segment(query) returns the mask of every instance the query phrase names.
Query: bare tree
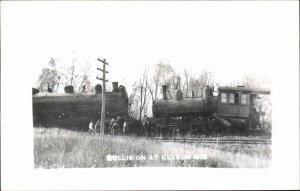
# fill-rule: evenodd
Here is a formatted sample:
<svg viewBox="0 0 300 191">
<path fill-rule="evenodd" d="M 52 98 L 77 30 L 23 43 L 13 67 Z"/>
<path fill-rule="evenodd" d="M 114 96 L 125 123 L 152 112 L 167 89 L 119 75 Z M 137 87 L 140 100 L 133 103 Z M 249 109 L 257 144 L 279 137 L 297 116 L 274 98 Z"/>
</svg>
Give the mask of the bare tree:
<svg viewBox="0 0 300 191">
<path fill-rule="evenodd" d="M 158 99 L 160 87 L 160 76 L 158 74 L 154 74 L 152 78 L 151 83 L 149 87 L 150 95 L 151 93 L 152 102 Z"/>
<path fill-rule="evenodd" d="M 145 116 L 146 115 L 148 111 L 149 102 L 151 93 L 150 92 L 150 87 L 148 75 L 148 69 L 145 69 L 141 78 L 134 84 L 132 93 L 129 97 L 130 115 L 136 118 L 141 121 L 144 113 Z"/>
<path fill-rule="evenodd" d="M 88 63 L 87 62 L 83 70 L 81 76 L 79 73 L 78 80 L 79 84 L 78 89 L 78 91 L 81 91 L 83 88 L 84 85 L 87 89 L 90 89 L 90 85 L 91 85 L 89 78 L 90 74 L 90 71 L 91 65 Z"/>
<path fill-rule="evenodd" d="M 185 68 L 184 70 L 184 79 L 185 81 L 183 85 L 183 89 L 182 90 L 186 98 L 187 96 L 188 98 L 189 92 L 189 88 L 190 76 L 187 70 Z"/>
<path fill-rule="evenodd" d="M 140 121 L 142 118 L 142 113 L 146 113 L 147 110 L 146 105 L 147 101 L 148 101 L 147 99 L 149 98 L 148 83 L 148 72 L 146 68 L 145 71 L 144 71 L 142 79 L 140 79 L 140 85 L 139 83 L 140 93 L 140 98 L 139 119 Z"/>
<path fill-rule="evenodd" d="M 61 82 L 64 86 L 68 85 L 72 85 L 73 86 L 75 90 L 80 91 L 82 90 L 83 86 L 85 86 L 86 90 L 91 90 L 91 85 L 89 77 L 90 75 L 90 71 L 91 65 L 88 63 L 86 63 L 80 70 L 80 68 L 75 66 L 73 61 L 73 64 L 70 66 L 64 69 L 66 72 L 62 74 L 63 80 L 62 78 Z"/>
<path fill-rule="evenodd" d="M 63 70 L 65 71 L 62 75 L 63 79 L 61 83 L 65 86 L 70 85 L 74 86 L 74 89 L 76 89 L 77 85 L 77 80 L 73 80 L 76 79 L 78 79 L 79 75 L 76 72 L 76 68 L 73 60 L 73 64 L 69 66 L 64 68 Z"/>
<path fill-rule="evenodd" d="M 45 92 L 48 88 L 51 88 L 54 92 L 55 88 L 60 80 L 60 73 L 57 69 L 56 64 L 56 62 L 54 58 L 51 58 L 49 62 L 48 63 L 47 67 L 43 68 L 41 73 L 38 79 L 38 88 L 41 92 Z"/>
<path fill-rule="evenodd" d="M 246 75 L 245 73 L 241 80 L 241 84 L 246 87 L 259 87 L 270 88 L 271 84 L 271 81 L 257 74 L 253 73 L 247 73 Z"/>
<path fill-rule="evenodd" d="M 135 82 L 133 85 L 133 89 L 131 94 L 128 99 L 129 115 L 130 116 L 134 118 L 138 118 L 136 105 L 137 105 L 136 102 L 137 102 L 136 98 L 137 92 L 137 85 Z"/>
</svg>

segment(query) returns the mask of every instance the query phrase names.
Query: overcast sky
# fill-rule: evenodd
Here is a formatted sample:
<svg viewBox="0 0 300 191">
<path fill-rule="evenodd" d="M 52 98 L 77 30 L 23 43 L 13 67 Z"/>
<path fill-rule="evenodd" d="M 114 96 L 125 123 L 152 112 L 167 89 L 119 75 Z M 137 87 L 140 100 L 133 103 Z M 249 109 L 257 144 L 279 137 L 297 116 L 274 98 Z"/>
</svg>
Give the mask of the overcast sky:
<svg viewBox="0 0 300 191">
<path fill-rule="evenodd" d="M 95 79 L 99 72 L 95 68 L 101 65 L 96 58 L 106 58 L 109 63 L 108 69 L 109 73 L 108 79 L 126 85 L 129 90 L 134 81 L 138 79 L 145 65 L 151 69 L 161 60 L 169 62 L 177 72 L 183 72 L 184 67 L 194 75 L 204 69 L 213 71 L 217 83 L 224 84 L 238 80 L 246 73 L 255 73 L 271 80 L 272 76 L 272 65 L 278 63 L 277 55 L 284 54 L 288 58 L 289 52 L 283 47 L 289 47 L 295 43 L 295 22 L 297 15 L 288 6 L 284 7 L 279 3 L 268 3 L 236 2 L 232 3 L 222 2 L 162 2 L 158 3 L 146 2 L 53 2 L 32 2 L 20 3 L 15 7 L 13 3 L 5 5 L 2 25 L 5 26 L 2 35 L 5 42 L 10 45 L 5 48 L 11 49 L 10 56 L 18 56 L 19 61 L 25 64 L 30 64 L 32 86 L 34 86 L 42 68 L 46 66 L 51 57 L 56 59 L 59 66 L 71 65 L 75 57 L 77 66 L 89 62 L 92 66 L 92 73 L 91 80 L 93 84 L 100 82 Z"/>
</svg>

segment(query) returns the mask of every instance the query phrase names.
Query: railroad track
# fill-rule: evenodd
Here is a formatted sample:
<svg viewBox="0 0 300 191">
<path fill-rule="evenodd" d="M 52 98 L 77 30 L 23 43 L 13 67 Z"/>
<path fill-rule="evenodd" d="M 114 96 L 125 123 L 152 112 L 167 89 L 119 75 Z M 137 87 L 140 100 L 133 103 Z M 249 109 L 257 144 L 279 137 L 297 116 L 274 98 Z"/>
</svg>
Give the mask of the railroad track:
<svg viewBox="0 0 300 191">
<path fill-rule="evenodd" d="M 262 139 L 256 140 L 251 139 L 239 140 L 235 140 L 217 139 L 209 140 L 198 138 L 177 138 L 171 139 L 157 138 L 153 138 L 154 141 L 166 142 L 170 142 L 187 143 L 192 143 L 209 144 L 270 144 L 272 143 L 271 140 L 266 140 Z"/>
</svg>

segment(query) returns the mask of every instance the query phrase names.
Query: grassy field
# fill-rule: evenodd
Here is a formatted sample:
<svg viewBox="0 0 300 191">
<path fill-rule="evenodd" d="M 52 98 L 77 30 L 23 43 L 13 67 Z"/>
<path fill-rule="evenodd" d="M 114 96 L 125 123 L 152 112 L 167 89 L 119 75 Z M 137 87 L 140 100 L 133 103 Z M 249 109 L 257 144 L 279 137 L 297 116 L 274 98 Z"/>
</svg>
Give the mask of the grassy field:
<svg viewBox="0 0 300 191">
<path fill-rule="evenodd" d="M 270 165 L 271 157 L 271 145 L 247 145 L 215 144 L 195 144 L 168 142 L 158 142 L 148 139 L 140 137 L 120 136 L 113 137 L 105 134 L 103 141 L 98 133 L 97 135 L 54 128 L 49 129 L 41 128 L 34 128 L 34 164 L 35 168 L 86 168 L 109 167 L 141 167 L 145 166 L 150 167 L 206 167 L 229 168 L 265 168 Z"/>
</svg>

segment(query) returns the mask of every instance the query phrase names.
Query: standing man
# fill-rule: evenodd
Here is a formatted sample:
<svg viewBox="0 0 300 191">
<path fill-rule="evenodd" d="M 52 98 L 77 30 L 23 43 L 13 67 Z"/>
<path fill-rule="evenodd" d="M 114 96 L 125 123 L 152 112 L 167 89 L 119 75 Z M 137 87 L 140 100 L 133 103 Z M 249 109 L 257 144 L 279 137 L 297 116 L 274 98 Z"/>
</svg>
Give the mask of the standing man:
<svg viewBox="0 0 300 191">
<path fill-rule="evenodd" d="M 95 130 L 93 128 L 94 124 L 93 126 L 93 120 L 91 120 L 91 122 L 89 124 L 89 134 L 91 131 L 95 133 Z"/>
<path fill-rule="evenodd" d="M 123 126 L 123 131 L 122 129 L 123 135 L 127 135 L 125 134 L 127 133 L 129 129 L 128 128 L 128 119 L 126 118 L 124 123 Z"/>
<path fill-rule="evenodd" d="M 145 132 L 146 137 L 148 138 L 148 133 L 150 133 L 150 123 L 149 116 L 148 118 L 145 114 L 144 116 L 144 119 L 143 128 Z"/>
<path fill-rule="evenodd" d="M 98 126 L 100 130 L 100 123 L 101 125 L 100 120 L 97 120 L 97 121 L 94 128 L 95 132 L 97 132 L 97 128 Z M 99 132 L 100 132 L 100 131 L 99 130 Z"/>
<path fill-rule="evenodd" d="M 114 133 L 113 130 L 113 126 L 115 122 L 115 120 L 116 119 L 112 118 L 109 126 L 109 132 L 107 133 L 113 134 Z"/>
</svg>

